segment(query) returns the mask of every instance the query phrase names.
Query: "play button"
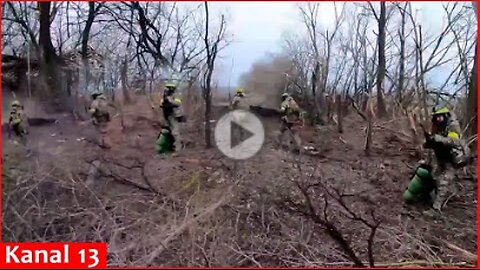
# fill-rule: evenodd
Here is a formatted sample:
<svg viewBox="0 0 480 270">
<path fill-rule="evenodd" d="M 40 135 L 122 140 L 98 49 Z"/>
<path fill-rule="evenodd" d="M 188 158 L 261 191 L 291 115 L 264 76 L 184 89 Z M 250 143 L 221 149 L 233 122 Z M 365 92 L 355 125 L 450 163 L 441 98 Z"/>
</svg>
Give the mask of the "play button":
<svg viewBox="0 0 480 270">
<path fill-rule="evenodd" d="M 230 158 L 237 160 L 242 160 L 247 159 L 255 155 L 262 147 L 264 140 L 264 129 L 260 120 L 253 114 L 247 111 L 241 110 L 235 110 L 228 113 L 219 120 L 215 128 L 215 141 L 218 149 L 225 155 Z"/>
</svg>

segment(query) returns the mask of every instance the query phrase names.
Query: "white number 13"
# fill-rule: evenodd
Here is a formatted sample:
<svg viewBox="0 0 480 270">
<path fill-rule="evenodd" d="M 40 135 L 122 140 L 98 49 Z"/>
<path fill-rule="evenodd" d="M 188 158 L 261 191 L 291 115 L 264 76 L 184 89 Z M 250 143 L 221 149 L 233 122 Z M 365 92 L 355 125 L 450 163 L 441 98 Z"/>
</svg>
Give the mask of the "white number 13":
<svg viewBox="0 0 480 270">
<path fill-rule="evenodd" d="M 98 255 L 98 250 L 94 249 L 88 249 L 89 255 L 89 257 L 87 257 L 95 262 L 93 263 L 88 265 L 88 268 L 91 268 L 97 266 L 99 262 Z M 81 257 L 81 262 L 82 264 L 86 263 L 86 256 L 85 251 L 83 248 L 79 253 Z"/>
</svg>

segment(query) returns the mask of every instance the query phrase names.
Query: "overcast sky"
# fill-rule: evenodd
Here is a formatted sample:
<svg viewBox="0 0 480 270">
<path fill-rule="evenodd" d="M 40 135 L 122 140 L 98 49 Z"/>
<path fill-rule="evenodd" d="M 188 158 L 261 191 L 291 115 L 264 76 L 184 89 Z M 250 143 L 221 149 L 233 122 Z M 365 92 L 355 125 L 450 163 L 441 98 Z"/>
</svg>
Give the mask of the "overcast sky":
<svg viewBox="0 0 480 270">
<path fill-rule="evenodd" d="M 287 31 L 294 32 L 303 31 L 304 27 L 301 24 L 297 6 L 301 2 L 214 2 L 210 4 L 212 8 L 227 11 L 229 18 L 228 25 L 230 33 L 233 35 L 233 43 L 222 52 L 223 58 L 219 61 L 217 78 L 220 78 L 220 85 L 231 86 L 236 85 L 240 76 L 249 70 L 253 63 L 263 57 L 269 52 L 278 52 L 281 48 L 282 33 Z M 442 18 L 444 13 L 441 2 L 412 2 L 412 6 L 413 10 L 418 9 L 418 22 L 422 24 L 427 33 L 432 34 L 439 33 L 443 22 Z M 332 25 L 334 21 L 334 7 L 332 2 L 322 2 L 319 14 L 320 23 L 324 26 Z M 342 5 L 342 3 L 337 3 L 337 5 Z"/>
</svg>

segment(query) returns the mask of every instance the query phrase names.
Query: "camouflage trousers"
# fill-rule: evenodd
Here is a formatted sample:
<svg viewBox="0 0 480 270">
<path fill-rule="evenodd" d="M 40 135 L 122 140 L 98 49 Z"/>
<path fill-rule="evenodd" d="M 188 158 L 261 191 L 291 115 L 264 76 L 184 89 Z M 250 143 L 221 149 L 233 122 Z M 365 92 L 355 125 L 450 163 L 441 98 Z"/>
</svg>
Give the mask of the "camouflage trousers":
<svg viewBox="0 0 480 270">
<path fill-rule="evenodd" d="M 167 119 L 168 124 L 171 130 L 171 134 L 172 134 L 175 140 L 174 147 L 175 145 L 175 151 L 178 151 L 183 148 L 184 144 L 183 143 L 183 139 L 182 135 L 183 131 L 183 123 L 179 122 L 174 116 L 169 116 Z"/>
<path fill-rule="evenodd" d="M 107 130 L 108 122 L 104 121 L 94 121 L 94 125 L 98 138 L 98 142 L 101 147 L 108 147 L 108 143 L 106 141 L 107 134 Z"/>
<path fill-rule="evenodd" d="M 441 210 L 442 206 L 446 203 L 446 201 L 450 195 L 456 193 L 455 182 L 455 172 L 454 168 L 450 165 L 445 165 L 443 166 L 439 166 L 435 169 L 433 173 L 433 177 L 436 182 L 436 194 L 435 199 L 433 204 L 433 208 L 437 210 Z"/>
<path fill-rule="evenodd" d="M 278 143 L 282 146 L 284 141 L 285 135 L 286 133 L 287 137 L 287 142 L 293 141 L 292 142 L 294 143 L 294 147 L 296 150 L 300 150 L 301 146 L 301 139 L 297 132 L 292 128 L 294 124 L 283 121 L 281 123 L 280 130 L 280 134 L 278 139 Z"/>
<path fill-rule="evenodd" d="M 26 134 L 27 136 L 28 132 L 23 123 L 19 123 L 21 124 L 14 124 L 12 127 L 13 131 L 15 136 L 18 137 L 19 141 L 23 146 L 27 146 L 27 139 Z"/>
</svg>

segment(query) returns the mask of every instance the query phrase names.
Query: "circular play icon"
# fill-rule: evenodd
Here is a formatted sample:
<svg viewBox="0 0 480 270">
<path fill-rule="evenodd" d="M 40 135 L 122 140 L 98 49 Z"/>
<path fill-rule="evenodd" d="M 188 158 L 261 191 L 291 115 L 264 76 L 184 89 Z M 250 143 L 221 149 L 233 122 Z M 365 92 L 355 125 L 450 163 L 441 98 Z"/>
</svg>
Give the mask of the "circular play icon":
<svg viewBox="0 0 480 270">
<path fill-rule="evenodd" d="M 239 160 L 247 159 L 255 155 L 261 148 L 264 142 L 265 136 L 264 128 L 261 121 L 252 113 L 242 110 L 235 110 L 226 114 L 217 122 L 214 134 L 217 147 L 223 154 L 232 159 Z"/>
</svg>

